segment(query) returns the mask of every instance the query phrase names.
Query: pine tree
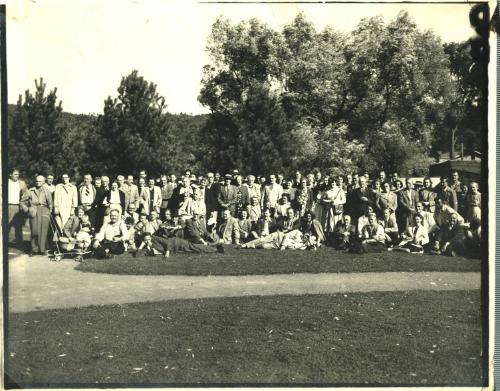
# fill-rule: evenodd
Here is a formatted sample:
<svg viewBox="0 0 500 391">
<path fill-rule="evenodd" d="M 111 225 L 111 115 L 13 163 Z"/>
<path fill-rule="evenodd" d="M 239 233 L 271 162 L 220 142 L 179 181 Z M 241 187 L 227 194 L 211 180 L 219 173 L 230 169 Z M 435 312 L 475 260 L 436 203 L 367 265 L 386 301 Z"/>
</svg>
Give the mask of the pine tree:
<svg viewBox="0 0 500 391">
<path fill-rule="evenodd" d="M 46 95 L 46 85 L 41 77 L 40 80 L 35 82 L 36 89 L 34 94 L 27 90 L 24 97 L 20 96 L 13 116 L 12 123 L 8 131 L 8 161 L 9 169 L 19 168 L 25 177 L 30 179 L 37 174 L 45 175 L 49 173 L 58 172 L 65 169 L 65 158 L 63 154 L 63 129 L 61 125 L 62 107 L 61 101 L 57 102 L 56 87 Z"/>
</svg>

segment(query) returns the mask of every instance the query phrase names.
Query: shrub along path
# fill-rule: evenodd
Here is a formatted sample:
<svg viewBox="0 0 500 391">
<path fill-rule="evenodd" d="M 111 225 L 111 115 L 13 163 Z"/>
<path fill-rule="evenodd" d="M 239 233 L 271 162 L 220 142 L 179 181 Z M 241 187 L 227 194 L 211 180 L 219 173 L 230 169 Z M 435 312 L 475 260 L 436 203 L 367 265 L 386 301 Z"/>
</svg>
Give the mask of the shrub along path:
<svg viewBox="0 0 500 391">
<path fill-rule="evenodd" d="M 293 295 L 347 292 L 400 291 L 425 290 L 467 290 L 480 288 L 480 272 L 383 272 L 348 273 L 286 274 L 234 276 L 199 276 L 159 275 L 155 276 L 117 275 L 98 273 L 85 273 L 75 270 L 76 263 L 72 261 L 49 262 L 46 257 L 34 257 L 20 256 L 9 260 L 9 311 L 14 312 L 25 312 L 37 310 L 80 307 L 90 305 L 117 304 L 178 299 L 259 295 L 265 296 L 286 294 Z"/>
</svg>

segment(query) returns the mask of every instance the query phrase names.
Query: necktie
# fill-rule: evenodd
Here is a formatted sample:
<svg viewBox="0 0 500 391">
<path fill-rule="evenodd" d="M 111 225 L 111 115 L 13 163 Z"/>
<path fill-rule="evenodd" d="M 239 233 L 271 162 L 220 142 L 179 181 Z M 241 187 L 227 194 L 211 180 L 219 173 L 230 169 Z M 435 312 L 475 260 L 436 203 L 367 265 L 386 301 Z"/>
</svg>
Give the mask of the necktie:
<svg viewBox="0 0 500 391">
<path fill-rule="evenodd" d="M 86 185 L 85 191 L 85 195 L 87 198 L 90 194 L 89 185 Z"/>
</svg>

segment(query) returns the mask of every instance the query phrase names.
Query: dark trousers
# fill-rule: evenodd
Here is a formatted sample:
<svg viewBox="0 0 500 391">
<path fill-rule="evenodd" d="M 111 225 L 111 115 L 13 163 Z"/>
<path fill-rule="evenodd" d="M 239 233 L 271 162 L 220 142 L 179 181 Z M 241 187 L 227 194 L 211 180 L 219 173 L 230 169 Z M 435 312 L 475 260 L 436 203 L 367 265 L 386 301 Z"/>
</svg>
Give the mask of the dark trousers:
<svg viewBox="0 0 500 391">
<path fill-rule="evenodd" d="M 25 221 L 25 213 L 21 210 L 19 205 L 9 204 L 8 207 L 8 229 L 7 234 L 10 240 L 10 233 L 12 228 L 14 228 L 15 240 L 16 244 L 21 244 L 23 241 L 23 233 L 22 229 Z"/>
<path fill-rule="evenodd" d="M 183 252 L 206 253 L 213 253 L 218 251 L 216 247 L 193 243 L 181 238 L 175 237 L 165 238 L 157 236 L 152 236 L 152 243 L 154 248 L 161 253 L 165 253 L 167 250 L 171 252 Z"/>
<path fill-rule="evenodd" d="M 124 242 L 122 241 L 116 241 L 118 242 L 104 240 L 100 244 L 95 250 L 94 248 L 94 254 L 96 258 L 105 258 L 106 252 L 105 250 L 108 249 L 110 254 L 118 255 L 123 254 L 125 251 Z"/>
<path fill-rule="evenodd" d="M 102 227 L 104 218 L 107 207 L 105 206 L 98 206 L 95 210 L 95 230 L 97 233 L 100 229 Z"/>
</svg>

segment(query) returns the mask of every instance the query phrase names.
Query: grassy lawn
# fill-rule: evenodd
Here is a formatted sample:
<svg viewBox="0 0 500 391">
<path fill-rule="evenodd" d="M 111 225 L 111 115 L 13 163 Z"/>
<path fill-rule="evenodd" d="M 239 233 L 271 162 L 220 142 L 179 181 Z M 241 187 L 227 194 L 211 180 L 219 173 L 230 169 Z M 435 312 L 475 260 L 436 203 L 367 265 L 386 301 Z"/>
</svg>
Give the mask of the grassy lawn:
<svg viewBox="0 0 500 391">
<path fill-rule="evenodd" d="M 110 260 L 88 260 L 76 267 L 77 270 L 88 272 L 137 275 L 246 275 L 269 274 L 312 273 L 332 272 L 337 273 L 366 272 L 438 271 L 479 272 L 481 268 L 481 259 L 458 257 L 454 258 L 442 256 L 428 255 L 419 255 L 396 252 L 389 252 L 381 254 L 365 254 L 359 255 L 340 252 L 324 246 L 315 252 L 311 251 L 236 249 L 227 246 L 225 253 L 203 254 L 175 254 L 166 260 L 162 256 L 135 258 L 129 254 L 123 255 Z"/>
<path fill-rule="evenodd" d="M 11 314 L 8 325 L 7 372 L 20 385 L 54 385 L 64 383 L 159 383 L 166 384 L 199 383 L 273 383 L 292 384 L 329 383 L 339 384 L 476 385 L 481 385 L 481 328 L 479 291 L 416 291 L 322 295 L 251 297 L 175 301 L 105 306 Z"/>
</svg>

